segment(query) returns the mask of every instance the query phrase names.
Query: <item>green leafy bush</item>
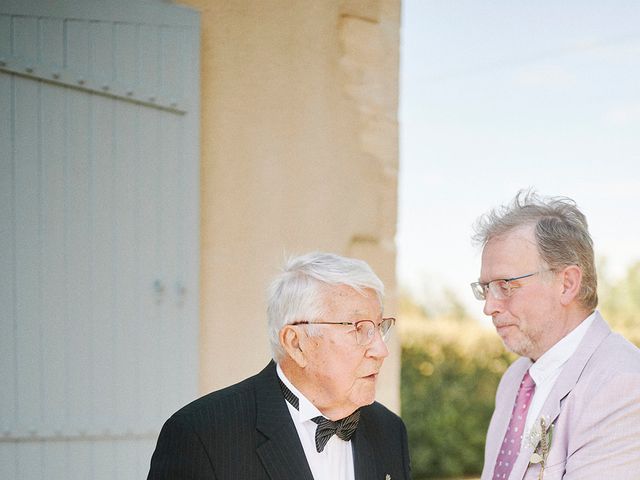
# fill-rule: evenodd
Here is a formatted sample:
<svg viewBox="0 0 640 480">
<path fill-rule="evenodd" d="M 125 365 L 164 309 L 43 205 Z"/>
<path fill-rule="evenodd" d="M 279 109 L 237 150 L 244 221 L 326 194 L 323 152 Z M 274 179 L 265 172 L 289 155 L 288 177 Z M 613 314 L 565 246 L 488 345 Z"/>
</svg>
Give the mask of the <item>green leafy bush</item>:
<svg viewBox="0 0 640 480">
<path fill-rule="evenodd" d="M 628 339 L 640 347 L 640 262 L 636 262 L 629 267 L 625 275 L 617 281 L 612 283 L 607 281 L 606 278 L 600 282 L 599 292 L 601 300 L 599 306 L 599 308 L 605 318 L 614 330 L 623 334 Z"/>
<path fill-rule="evenodd" d="M 493 332 L 469 322 L 459 323 L 426 321 L 420 331 L 415 330 L 404 336 L 402 351 L 401 394 L 402 416 L 407 426 L 414 478 L 448 478 L 480 474 L 483 464 L 485 436 L 493 409 L 496 389 L 501 376 L 513 359 L 504 349 L 501 342 Z"/>
</svg>

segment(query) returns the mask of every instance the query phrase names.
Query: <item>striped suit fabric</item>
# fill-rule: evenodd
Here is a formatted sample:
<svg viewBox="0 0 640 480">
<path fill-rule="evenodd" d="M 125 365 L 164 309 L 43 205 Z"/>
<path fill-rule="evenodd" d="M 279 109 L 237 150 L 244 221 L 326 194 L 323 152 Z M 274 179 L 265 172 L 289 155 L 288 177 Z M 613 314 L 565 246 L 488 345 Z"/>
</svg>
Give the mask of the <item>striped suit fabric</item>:
<svg viewBox="0 0 640 480">
<path fill-rule="evenodd" d="M 148 480 L 314 480 L 280 388 L 274 362 L 270 362 L 260 373 L 237 384 L 202 397 L 179 410 L 163 425 L 151 463 Z M 394 480 L 407 480 L 411 478 L 406 429 L 400 418 L 380 404 L 376 403 L 362 408 L 359 426 L 352 439 L 356 480 L 370 480 L 390 478 Z"/>
</svg>

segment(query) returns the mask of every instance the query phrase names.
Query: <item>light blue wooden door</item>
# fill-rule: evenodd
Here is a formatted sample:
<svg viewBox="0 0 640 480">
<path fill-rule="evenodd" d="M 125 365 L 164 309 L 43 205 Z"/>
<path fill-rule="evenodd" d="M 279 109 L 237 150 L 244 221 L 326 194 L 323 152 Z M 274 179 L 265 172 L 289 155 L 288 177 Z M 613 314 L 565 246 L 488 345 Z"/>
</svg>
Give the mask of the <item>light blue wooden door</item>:
<svg viewBox="0 0 640 480">
<path fill-rule="evenodd" d="M 160 2 L 126 1 L 28 1 L 0 1 L 0 479 L 144 479 L 160 425 L 171 412 L 197 395 L 198 361 L 198 134 L 199 17 L 194 11 Z"/>
</svg>

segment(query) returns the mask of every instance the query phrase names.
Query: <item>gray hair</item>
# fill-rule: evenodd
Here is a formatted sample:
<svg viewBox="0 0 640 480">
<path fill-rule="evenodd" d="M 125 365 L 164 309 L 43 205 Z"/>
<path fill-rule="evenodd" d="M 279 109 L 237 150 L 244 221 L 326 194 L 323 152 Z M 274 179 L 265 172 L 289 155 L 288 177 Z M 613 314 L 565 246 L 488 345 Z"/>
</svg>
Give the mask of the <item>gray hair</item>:
<svg viewBox="0 0 640 480">
<path fill-rule="evenodd" d="M 509 232 L 516 228 L 533 224 L 539 255 L 551 270 L 571 265 L 578 265 L 582 271 L 582 281 L 577 300 L 587 310 L 594 310 L 598 304 L 597 287 L 597 279 L 592 239 L 588 231 L 587 219 L 572 199 L 565 197 L 541 197 L 533 190 L 520 190 L 510 204 L 499 207 L 480 217 L 474 225 L 475 234 L 473 240 L 484 247 L 490 239 Z"/>
<path fill-rule="evenodd" d="M 381 305 L 384 293 L 384 287 L 381 281 L 366 262 L 329 253 L 313 252 L 301 256 L 289 258 L 285 263 L 281 272 L 273 281 L 268 290 L 268 304 L 267 311 L 269 340 L 274 360 L 279 361 L 285 354 L 279 340 L 279 333 L 283 326 L 299 321 L 310 321 L 319 320 L 324 314 L 324 297 L 327 287 L 346 285 L 363 294 L 365 289 L 373 289 Z"/>
</svg>

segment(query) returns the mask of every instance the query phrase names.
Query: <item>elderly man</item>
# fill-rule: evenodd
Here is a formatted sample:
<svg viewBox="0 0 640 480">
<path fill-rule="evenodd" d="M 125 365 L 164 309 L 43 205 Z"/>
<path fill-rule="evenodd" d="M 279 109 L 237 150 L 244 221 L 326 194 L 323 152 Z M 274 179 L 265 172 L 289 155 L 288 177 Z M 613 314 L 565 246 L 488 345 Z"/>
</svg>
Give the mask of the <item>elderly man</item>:
<svg viewBox="0 0 640 480">
<path fill-rule="evenodd" d="M 476 238 L 483 246 L 480 279 L 471 285 L 475 296 L 484 302 L 484 313 L 492 317 L 494 326 L 507 348 L 521 356 L 504 374 L 497 391 L 495 409 L 488 431 L 482 480 L 499 479 L 629 480 L 640 478 L 640 350 L 619 335 L 612 332 L 597 310 L 597 284 L 592 243 L 585 217 L 572 200 L 563 197 L 543 198 L 531 192 L 520 192 L 510 205 L 495 210 L 481 218 L 476 225 Z"/>
<path fill-rule="evenodd" d="M 274 360 L 258 374 L 237 384 L 198 399 L 175 413 L 164 425 L 151 461 L 148 479 L 289 480 L 398 480 L 411 478 L 406 431 L 401 419 L 374 400 L 378 375 L 388 351 L 385 341 L 396 319 L 382 317 L 383 284 L 365 262 L 331 254 L 311 253 L 289 261 L 271 286 L 268 307 L 269 336 Z"/>
</svg>

